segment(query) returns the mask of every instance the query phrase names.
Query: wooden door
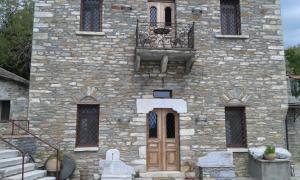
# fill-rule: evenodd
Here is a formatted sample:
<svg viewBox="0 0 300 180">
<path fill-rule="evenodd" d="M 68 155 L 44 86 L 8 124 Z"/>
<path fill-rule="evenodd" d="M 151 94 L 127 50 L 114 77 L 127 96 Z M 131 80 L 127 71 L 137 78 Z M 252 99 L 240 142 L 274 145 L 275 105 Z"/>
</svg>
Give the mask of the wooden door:
<svg viewBox="0 0 300 180">
<path fill-rule="evenodd" d="M 170 109 L 155 109 L 148 114 L 147 121 L 147 167 L 148 171 L 180 171 L 179 150 L 179 127 L 178 114 Z"/>
</svg>

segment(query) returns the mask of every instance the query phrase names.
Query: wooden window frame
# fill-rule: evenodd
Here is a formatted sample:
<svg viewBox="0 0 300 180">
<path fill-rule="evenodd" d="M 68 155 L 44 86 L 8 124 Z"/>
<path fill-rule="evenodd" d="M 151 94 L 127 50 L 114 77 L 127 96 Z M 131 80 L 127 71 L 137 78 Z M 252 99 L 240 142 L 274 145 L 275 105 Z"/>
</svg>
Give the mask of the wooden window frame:
<svg viewBox="0 0 300 180">
<path fill-rule="evenodd" d="M 75 146 L 76 148 L 87 147 L 98 147 L 99 145 L 99 137 L 100 131 L 99 133 L 100 115 L 100 105 L 98 104 L 77 104 L 77 112 L 76 129 L 76 141 Z M 97 106 L 97 121 L 98 119 L 97 124 L 98 128 L 97 129 L 97 144 L 79 144 L 79 132 L 80 134 L 79 130 L 80 126 L 79 128 L 80 122 L 79 124 L 80 119 L 79 112 L 79 107 L 82 106 Z"/>
<path fill-rule="evenodd" d="M 229 107 L 225 107 L 225 123 L 226 143 L 226 147 L 229 148 L 246 148 L 248 147 L 247 138 L 247 129 L 246 112 L 246 107 L 242 106 L 227 106 Z M 226 127 L 226 121 L 227 123 L 226 117 L 226 113 L 227 109 L 240 109 L 242 112 L 242 116 L 243 114 L 241 121 L 241 130 L 242 134 L 241 134 L 243 142 L 240 143 L 242 144 L 230 144 L 228 143 L 227 134 L 228 129 Z"/>
<path fill-rule="evenodd" d="M 102 32 L 103 28 L 102 30 L 103 16 L 103 0 L 99 0 L 100 2 L 99 12 L 100 16 L 99 21 L 100 19 L 99 26 L 100 26 L 99 29 L 101 30 L 97 31 L 85 31 L 83 27 L 83 8 L 84 10 L 83 5 L 84 7 L 83 2 L 85 0 L 81 0 L 80 15 L 80 31 L 89 32 Z"/>
</svg>

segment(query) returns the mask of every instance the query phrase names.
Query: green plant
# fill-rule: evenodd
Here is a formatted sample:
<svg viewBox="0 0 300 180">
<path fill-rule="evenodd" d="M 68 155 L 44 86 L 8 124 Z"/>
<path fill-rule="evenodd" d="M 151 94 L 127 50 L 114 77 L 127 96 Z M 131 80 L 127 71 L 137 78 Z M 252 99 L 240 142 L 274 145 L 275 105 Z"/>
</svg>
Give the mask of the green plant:
<svg viewBox="0 0 300 180">
<path fill-rule="evenodd" d="M 265 155 L 274 154 L 275 154 L 275 146 L 271 145 L 267 145 L 266 150 L 264 152 Z"/>
<path fill-rule="evenodd" d="M 138 171 L 136 171 L 135 175 L 134 173 L 134 178 L 139 178 L 140 176 L 140 172 Z"/>
</svg>

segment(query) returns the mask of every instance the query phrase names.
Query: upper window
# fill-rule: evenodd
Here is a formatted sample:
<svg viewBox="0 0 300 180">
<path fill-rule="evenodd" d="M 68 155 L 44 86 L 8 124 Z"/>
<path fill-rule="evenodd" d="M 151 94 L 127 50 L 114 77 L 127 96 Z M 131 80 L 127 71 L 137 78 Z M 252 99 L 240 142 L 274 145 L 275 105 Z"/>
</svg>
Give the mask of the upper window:
<svg viewBox="0 0 300 180">
<path fill-rule="evenodd" d="M 240 4 L 239 0 L 221 0 L 221 28 L 222 34 L 227 35 L 241 35 L 241 30 L 240 11 Z"/>
<path fill-rule="evenodd" d="M 150 8 L 150 25 L 152 26 L 156 26 L 157 24 L 156 25 L 157 21 L 157 8 L 153 6 Z"/>
<path fill-rule="evenodd" d="M 166 7 L 165 10 L 165 26 L 171 26 L 172 24 L 172 11 L 171 7 Z"/>
<path fill-rule="evenodd" d="M 156 98 L 172 98 L 172 90 L 154 90 L 153 93 L 153 97 Z"/>
<path fill-rule="evenodd" d="M 87 31 L 100 32 L 102 29 L 102 0 L 82 0 L 81 9 L 81 31 Z"/>
<path fill-rule="evenodd" d="M 10 101 L 0 101 L 0 120 L 3 121 L 9 120 L 10 116 Z"/>
<path fill-rule="evenodd" d="M 226 137 L 227 147 L 247 147 L 246 128 L 245 112 L 245 108 L 243 107 L 226 107 L 225 110 L 225 115 L 226 133 Z"/>
<path fill-rule="evenodd" d="M 99 126 L 99 105 L 78 105 L 77 110 L 77 133 L 76 146 L 79 147 L 96 147 L 98 146 Z"/>
</svg>

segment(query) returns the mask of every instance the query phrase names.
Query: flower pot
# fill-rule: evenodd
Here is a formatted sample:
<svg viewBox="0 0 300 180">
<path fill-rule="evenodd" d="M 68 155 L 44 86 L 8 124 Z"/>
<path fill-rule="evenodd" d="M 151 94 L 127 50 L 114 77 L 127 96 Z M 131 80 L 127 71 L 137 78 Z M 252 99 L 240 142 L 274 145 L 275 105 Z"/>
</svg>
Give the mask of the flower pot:
<svg viewBox="0 0 300 180">
<path fill-rule="evenodd" d="M 46 167 L 47 171 L 52 172 L 56 172 L 57 168 L 59 172 L 60 170 L 61 163 L 62 162 L 58 161 L 58 168 L 57 165 L 57 159 L 55 158 L 51 159 L 49 159 L 46 164 Z"/>
<path fill-rule="evenodd" d="M 80 171 L 79 169 L 80 175 L 80 180 L 84 180 L 88 179 L 89 171 L 88 169 L 81 169 Z"/>
<path fill-rule="evenodd" d="M 264 157 L 265 160 L 274 160 L 276 155 L 274 154 L 265 154 Z"/>
</svg>

